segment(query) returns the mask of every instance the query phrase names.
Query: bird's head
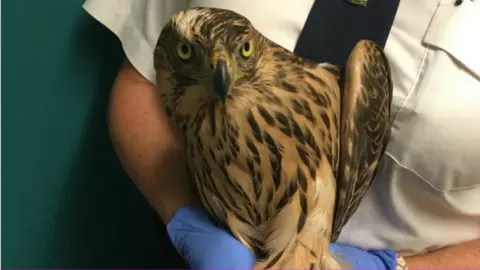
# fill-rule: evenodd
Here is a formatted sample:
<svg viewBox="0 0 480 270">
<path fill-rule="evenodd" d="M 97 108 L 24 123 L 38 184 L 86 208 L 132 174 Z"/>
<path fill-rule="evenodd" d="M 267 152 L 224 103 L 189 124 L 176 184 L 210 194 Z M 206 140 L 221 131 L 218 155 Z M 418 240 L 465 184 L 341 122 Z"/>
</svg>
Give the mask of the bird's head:
<svg viewBox="0 0 480 270">
<path fill-rule="evenodd" d="M 173 16 L 165 26 L 161 33 L 156 46 L 154 56 L 155 69 L 157 73 L 157 83 L 168 109 L 175 111 L 197 108 L 206 102 L 223 104 L 230 99 L 235 99 L 235 87 L 253 78 L 258 68 L 266 40 L 252 25 L 248 19 L 230 10 L 211 8 L 193 8 L 179 12 Z"/>
</svg>

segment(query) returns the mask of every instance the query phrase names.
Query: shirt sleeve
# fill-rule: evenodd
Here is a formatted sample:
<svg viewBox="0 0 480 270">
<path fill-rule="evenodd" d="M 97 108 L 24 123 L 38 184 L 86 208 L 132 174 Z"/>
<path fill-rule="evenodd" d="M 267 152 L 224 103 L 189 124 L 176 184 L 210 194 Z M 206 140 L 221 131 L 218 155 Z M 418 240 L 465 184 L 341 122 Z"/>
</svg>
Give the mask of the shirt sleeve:
<svg viewBox="0 0 480 270">
<path fill-rule="evenodd" d="M 134 67 L 147 79 L 155 84 L 155 73 L 153 65 L 153 54 L 155 45 L 162 29 L 166 22 L 177 12 L 188 7 L 190 0 L 86 0 L 83 7 L 89 14 L 115 34 L 120 40 L 127 58 L 128 58 Z"/>
</svg>

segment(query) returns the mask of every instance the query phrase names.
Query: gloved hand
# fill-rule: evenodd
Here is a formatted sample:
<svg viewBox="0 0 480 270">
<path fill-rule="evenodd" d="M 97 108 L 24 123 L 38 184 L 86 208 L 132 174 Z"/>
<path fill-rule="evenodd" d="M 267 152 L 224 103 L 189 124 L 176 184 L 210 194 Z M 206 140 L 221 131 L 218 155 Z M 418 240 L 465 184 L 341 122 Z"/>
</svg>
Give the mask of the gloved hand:
<svg viewBox="0 0 480 270">
<path fill-rule="evenodd" d="M 397 259 L 397 253 L 392 250 L 375 250 L 367 251 L 362 249 L 347 245 L 331 243 L 329 247 L 329 251 L 340 264 L 342 268 L 355 269 L 396 269 Z"/>
<path fill-rule="evenodd" d="M 181 256 L 186 259 L 191 268 L 200 269 L 252 269 L 255 263 L 255 257 L 242 243 L 237 240 L 228 232 L 214 225 L 208 217 L 208 215 L 201 206 L 187 206 L 179 209 L 167 225 L 167 231 L 174 246 Z M 350 269 L 395 269 L 397 257 L 394 251 L 385 250 L 379 251 L 365 251 L 355 247 L 333 243 L 329 245 L 329 250 L 335 257 L 343 267 Z"/>
<path fill-rule="evenodd" d="M 174 215 L 171 220 L 167 225 L 167 231 L 172 242 L 177 251 L 187 262 L 190 267 L 196 269 L 252 269 L 255 263 L 255 257 L 243 244 L 236 239 L 228 232 L 216 226 L 209 218 L 205 210 L 200 206 L 187 206 L 179 209 Z"/>
</svg>

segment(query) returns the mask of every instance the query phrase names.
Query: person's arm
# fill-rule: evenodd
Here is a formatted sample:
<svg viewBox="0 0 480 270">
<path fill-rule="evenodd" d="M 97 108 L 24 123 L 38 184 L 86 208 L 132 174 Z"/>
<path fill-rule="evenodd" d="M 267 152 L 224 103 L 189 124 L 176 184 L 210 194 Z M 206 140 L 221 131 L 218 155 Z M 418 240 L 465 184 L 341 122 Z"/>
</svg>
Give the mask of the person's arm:
<svg viewBox="0 0 480 270">
<path fill-rule="evenodd" d="M 480 269 L 480 239 L 448 247 L 424 254 L 404 258 L 409 269 L 475 269 Z"/>
<path fill-rule="evenodd" d="M 150 203 L 155 209 L 165 224 L 169 221 L 176 210 L 185 205 L 196 203 L 196 196 L 189 187 L 179 144 L 176 140 L 171 127 L 162 109 L 156 87 L 139 73 L 127 59 L 119 72 L 112 88 L 109 106 L 108 122 L 112 141 L 118 156 L 125 170 Z"/>
</svg>

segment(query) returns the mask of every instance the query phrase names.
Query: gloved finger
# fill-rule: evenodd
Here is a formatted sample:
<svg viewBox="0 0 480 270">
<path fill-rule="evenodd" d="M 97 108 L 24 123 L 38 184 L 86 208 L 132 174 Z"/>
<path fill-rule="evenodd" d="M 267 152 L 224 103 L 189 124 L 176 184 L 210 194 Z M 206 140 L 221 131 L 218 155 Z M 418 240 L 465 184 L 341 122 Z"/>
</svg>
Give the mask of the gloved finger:
<svg viewBox="0 0 480 270">
<path fill-rule="evenodd" d="M 170 238 L 177 251 L 184 257 L 192 268 L 202 269 L 207 268 L 233 268 L 250 269 L 255 262 L 254 256 L 241 242 L 236 239 L 228 232 L 214 225 L 203 208 L 200 206 L 189 206 L 179 209 L 167 226 L 167 230 Z"/>
<path fill-rule="evenodd" d="M 194 239 L 194 241 L 188 241 L 188 244 L 183 246 L 189 246 L 185 250 L 185 257 L 192 268 L 199 269 L 252 269 L 255 263 L 255 257 L 242 243 L 238 241 L 229 234 L 225 232 L 220 232 L 214 235 L 208 236 L 201 239 Z"/>
</svg>

